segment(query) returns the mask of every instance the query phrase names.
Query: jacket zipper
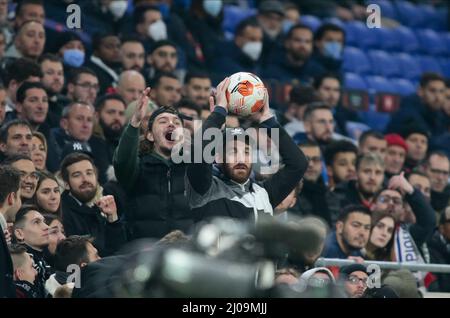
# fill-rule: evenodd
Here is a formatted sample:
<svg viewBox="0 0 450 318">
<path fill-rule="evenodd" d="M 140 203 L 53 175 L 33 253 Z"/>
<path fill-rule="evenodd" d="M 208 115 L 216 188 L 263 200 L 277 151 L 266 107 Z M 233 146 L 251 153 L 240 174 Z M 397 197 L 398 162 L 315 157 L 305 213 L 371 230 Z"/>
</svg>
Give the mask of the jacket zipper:
<svg viewBox="0 0 450 318">
<path fill-rule="evenodd" d="M 170 195 L 171 189 L 171 171 L 170 168 L 167 172 L 168 188 L 168 192 Z"/>
</svg>

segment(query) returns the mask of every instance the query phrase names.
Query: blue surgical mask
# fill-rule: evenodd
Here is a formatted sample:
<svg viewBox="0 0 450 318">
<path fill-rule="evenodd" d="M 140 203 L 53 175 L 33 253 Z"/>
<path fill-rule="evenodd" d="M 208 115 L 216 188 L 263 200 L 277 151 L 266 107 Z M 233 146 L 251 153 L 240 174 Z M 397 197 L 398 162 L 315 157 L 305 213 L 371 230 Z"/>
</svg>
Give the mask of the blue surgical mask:
<svg viewBox="0 0 450 318">
<path fill-rule="evenodd" d="M 203 0 L 203 8 L 205 11 L 207 13 L 213 17 L 217 17 L 220 13 L 223 5 L 222 0 Z"/>
<path fill-rule="evenodd" d="M 64 51 L 63 59 L 64 63 L 65 64 L 74 67 L 79 67 L 84 64 L 85 54 L 83 51 L 76 49 L 69 49 Z"/>
<path fill-rule="evenodd" d="M 338 60 L 342 59 L 342 53 L 343 47 L 341 43 L 336 41 L 329 41 L 331 42 L 326 42 L 324 45 L 324 54 L 325 56 L 330 57 L 336 60 Z"/>
</svg>

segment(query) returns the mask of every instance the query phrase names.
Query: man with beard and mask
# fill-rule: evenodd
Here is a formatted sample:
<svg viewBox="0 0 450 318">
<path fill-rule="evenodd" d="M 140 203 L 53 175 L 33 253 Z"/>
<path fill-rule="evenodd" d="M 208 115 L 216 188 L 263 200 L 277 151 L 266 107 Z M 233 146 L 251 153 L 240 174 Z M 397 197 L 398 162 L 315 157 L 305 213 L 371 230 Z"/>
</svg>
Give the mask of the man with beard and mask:
<svg viewBox="0 0 450 318">
<path fill-rule="evenodd" d="M 213 82 L 217 82 L 229 75 L 238 72 L 250 72 L 258 75 L 260 68 L 260 58 L 262 51 L 263 30 L 255 18 L 251 17 L 240 22 L 236 28 L 234 40 L 217 47 L 216 56 L 212 64 L 212 68 L 214 76 Z"/>
<path fill-rule="evenodd" d="M 191 151 L 192 159 L 186 171 L 187 196 L 193 214 L 197 221 L 219 216 L 255 220 L 266 215 L 273 215 L 273 209 L 279 205 L 291 192 L 298 184 L 305 172 L 307 167 L 306 157 L 276 120 L 269 110 L 269 98 L 266 92 L 263 109 L 258 117 L 259 127 L 277 129 L 279 134 L 279 139 L 275 141 L 284 166 L 268 178 L 262 184 L 258 184 L 249 177 L 252 171 L 252 151 L 257 151 L 256 147 L 252 147 L 252 137 L 241 128 L 226 129 L 222 136 L 222 141 L 215 153 L 221 175 L 217 176 L 213 175 L 213 164 L 204 156 L 199 164 L 195 160 L 195 152 L 203 154 L 207 147 L 211 146 L 208 138 L 199 144 L 194 141 Z M 228 105 L 226 94 L 230 80 L 226 78 L 217 87 L 216 104 L 214 108 L 214 99 L 210 97 L 210 107 L 214 110 L 203 125 L 202 132 L 204 133 L 212 129 L 220 129 L 225 121 L 228 110 Z"/>
<path fill-rule="evenodd" d="M 98 137 L 103 138 L 106 142 L 108 150 L 108 157 L 110 161 L 109 163 L 112 164 L 112 160 L 115 148 L 118 146 L 119 140 L 126 121 L 125 114 L 126 105 L 125 102 L 121 96 L 117 94 L 110 94 L 102 97 L 97 101 L 95 106 L 96 112 L 96 118 L 98 123 L 94 129 L 94 134 Z"/>
<path fill-rule="evenodd" d="M 274 50 L 267 62 L 267 67 L 264 68 L 263 77 L 270 79 L 275 79 L 284 82 L 288 82 L 294 84 L 312 84 L 314 78 L 324 72 L 323 68 L 310 60 L 313 48 L 313 32 L 307 25 L 297 24 L 292 27 L 288 32 L 284 41 L 284 47 L 278 50 Z"/>
<path fill-rule="evenodd" d="M 24 204 L 28 203 L 32 203 L 32 200 L 35 193 L 38 181 L 38 174 L 31 158 L 25 155 L 18 154 L 7 158 L 2 164 L 9 165 L 19 171 L 21 178 L 20 188 L 21 190 L 21 199 Z"/>
<path fill-rule="evenodd" d="M 345 259 L 349 257 L 362 257 L 361 249 L 365 247 L 369 239 L 371 224 L 371 212 L 367 207 L 359 205 L 348 205 L 339 214 L 334 231 L 329 234 L 326 240 L 322 256 L 326 258 L 336 258 Z"/>
<path fill-rule="evenodd" d="M 345 31 L 337 25 L 329 23 L 325 23 L 318 28 L 315 33 L 314 38 L 315 51 L 312 58 L 314 62 L 322 66 L 327 72 L 333 72 L 337 74 L 341 73 L 342 58 L 344 49 L 345 39 Z"/>
<path fill-rule="evenodd" d="M 393 260 L 401 262 L 413 261 L 424 262 L 418 248 L 422 246 L 431 235 L 436 225 L 436 221 L 435 212 L 426 198 L 419 189 L 414 188 L 406 179 L 403 172 L 399 175 L 394 176 L 389 180 L 387 188 L 379 193 L 375 199 L 373 204 L 371 210 L 377 212 L 387 212 L 392 215 L 400 226 L 395 229 L 394 246 L 394 251 Z M 408 224 L 407 216 L 405 208 L 405 202 L 410 206 L 416 220 L 415 224 Z"/>
<path fill-rule="evenodd" d="M 356 180 L 351 180 L 346 182 L 342 182 L 336 186 L 330 197 L 330 201 L 329 206 L 337 207 L 341 208 L 351 204 L 362 205 L 369 208 L 373 205 L 376 198 L 376 194 L 382 189 L 384 177 L 384 163 L 378 155 L 369 153 L 369 154 L 359 156 L 356 161 Z M 338 215 L 339 209 L 331 212 L 335 215 Z"/>
<path fill-rule="evenodd" d="M 126 241 L 126 235 L 124 223 L 118 218 L 118 213 L 114 197 L 110 195 L 102 196 L 102 188 L 98 185 L 97 171 L 92 158 L 85 153 L 75 152 L 65 157 L 61 164 L 61 175 L 66 187 L 61 198 L 62 212 L 64 216 L 63 223 L 66 235 L 89 235 L 95 238 L 94 244 L 101 256 L 106 256 L 111 255 L 119 249 Z"/>
<path fill-rule="evenodd" d="M 120 39 L 113 33 L 100 33 L 93 36 L 93 53 L 90 58 L 90 59 L 85 65 L 96 73 L 99 83 L 99 94 L 103 94 L 108 87 L 116 87 L 119 79 L 117 72 L 121 65 L 120 48 Z"/>
<path fill-rule="evenodd" d="M 121 52 L 120 52 L 122 64 L 122 71 L 133 70 L 138 72 L 142 72 L 144 68 L 145 62 L 145 49 L 142 43 L 139 38 L 130 36 L 128 37 L 122 38 L 121 45 Z"/>
<path fill-rule="evenodd" d="M 177 229 L 187 232 L 193 224 L 193 217 L 189 210 L 188 203 L 185 196 L 185 180 L 186 164 L 182 162 L 177 164 L 172 161 L 171 154 L 173 148 L 177 142 L 176 136 L 182 136 L 183 118 L 174 108 L 164 106 L 157 109 L 150 116 L 144 142 L 150 146 L 148 151 L 139 151 L 142 120 L 146 118 L 147 106 L 149 102 L 150 88 L 147 88 L 140 97 L 129 124 L 125 127 L 114 155 L 113 162 L 117 179 L 128 195 L 128 202 L 125 214 L 129 228 L 130 238 L 135 239 L 147 237 L 160 238 L 172 231 Z"/>
</svg>

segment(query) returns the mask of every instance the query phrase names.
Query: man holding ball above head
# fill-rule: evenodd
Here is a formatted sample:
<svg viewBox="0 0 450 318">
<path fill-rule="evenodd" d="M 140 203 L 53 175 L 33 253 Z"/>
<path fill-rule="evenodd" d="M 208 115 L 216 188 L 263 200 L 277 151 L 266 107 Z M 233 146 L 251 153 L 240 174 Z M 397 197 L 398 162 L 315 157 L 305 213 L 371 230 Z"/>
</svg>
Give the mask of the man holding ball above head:
<svg viewBox="0 0 450 318">
<path fill-rule="evenodd" d="M 250 178 L 252 167 L 252 153 L 257 153 L 243 128 L 226 129 L 222 136 L 223 145 L 219 144 L 215 138 L 212 142 L 217 149 L 215 156 L 220 172 L 220 176 L 213 175 L 213 163 L 207 162 L 202 155 L 202 162 L 198 163 L 193 160 L 188 166 L 186 176 L 187 197 L 196 221 L 216 216 L 231 217 L 242 219 L 256 219 L 262 215 L 273 215 L 273 208 L 283 201 L 298 184 L 307 168 L 307 159 L 286 132 L 278 123 L 270 111 L 267 91 L 266 90 L 262 108 L 259 113 L 253 115 L 258 118 L 259 128 L 268 128 L 269 136 L 272 131 L 272 141 L 276 146 L 285 166 L 259 185 Z M 226 115 L 233 107 L 229 105 L 229 91 L 230 79 L 226 78 L 218 86 L 216 92 L 216 102 L 214 106 L 214 98 L 210 97 L 211 114 L 202 126 L 202 137 L 208 129 L 220 129 L 225 121 Z M 192 154 L 199 152 L 203 154 L 210 147 L 208 138 L 203 138 L 202 143 L 194 142 L 192 146 Z M 258 140 L 259 145 L 265 144 L 266 140 Z M 278 134 L 273 132 L 278 129 Z"/>
</svg>

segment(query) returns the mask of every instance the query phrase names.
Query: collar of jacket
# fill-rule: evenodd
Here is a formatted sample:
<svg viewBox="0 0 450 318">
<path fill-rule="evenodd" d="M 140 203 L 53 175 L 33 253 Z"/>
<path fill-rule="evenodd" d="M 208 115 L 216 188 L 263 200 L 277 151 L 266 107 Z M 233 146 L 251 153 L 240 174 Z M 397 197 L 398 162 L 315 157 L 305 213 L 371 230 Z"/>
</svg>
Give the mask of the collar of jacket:
<svg viewBox="0 0 450 318">
<path fill-rule="evenodd" d="M 117 83 L 119 78 L 117 74 L 113 69 L 108 66 L 99 58 L 93 55 L 92 55 L 90 59 L 90 61 L 94 64 L 95 64 L 106 72 L 113 78 L 113 82 Z"/>
</svg>

